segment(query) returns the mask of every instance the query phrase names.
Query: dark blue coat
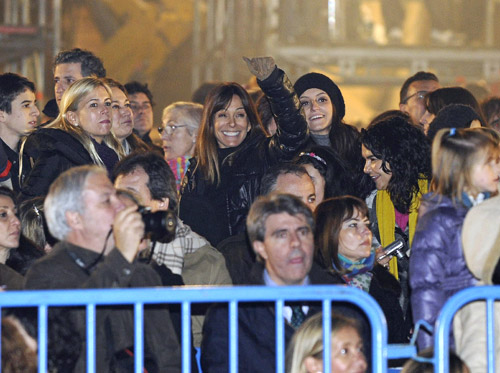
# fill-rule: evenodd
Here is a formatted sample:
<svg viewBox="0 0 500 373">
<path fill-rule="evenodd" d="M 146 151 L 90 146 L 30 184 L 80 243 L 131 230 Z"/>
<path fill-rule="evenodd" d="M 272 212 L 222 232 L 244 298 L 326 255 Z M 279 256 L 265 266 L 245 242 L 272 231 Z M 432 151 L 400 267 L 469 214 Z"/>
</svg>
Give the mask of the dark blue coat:
<svg viewBox="0 0 500 373">
<path fill-rule="evenodd" d="M 461 240 L 462 225 L 468 208 L 458 201 L 454 204 L 450 198 L 443 196 L 433 196 L 429 193 L 422 197 L 417 226 L 412 245 L 410 259 L 410 276 L 411 298 L 414 322 L 423 319 L 433 326 L 440 311 L 447 300 L 458 291 L 476 284 L 476 280 L 468 269 L 464 258 Z M 418 342 L 419 350 L 432 345 L 432 337 L 420 331 Z"/>
<path fill-rule="evenodd" d="M 240 303 L 238 309 L 238 372 L 274 372 L 276 364 L 275 337 L 275 317 L 274 304 L 264 303 Z M 203 373 L 220 372 L 229 372 L 229 365 L 228 310 L 226 305 L 210 308 L 206 317 L 203 332 L 203 339 L 201 347 L 201 364 Z M 344 282 L 340 277 L 328 273 L 315 264 L 310 273 L 309 277 L 312 284 L 339 284 Z M 263 285 L 263 265 L 257 262 L 252 269 L 251 283 L 257 285 Z M 333 305 L 333 311 L 338 310 L 344 314 L 362 320 L 359 313 L 353 308 Z M 290 341 L 294 331 L 292 326 L 285 322 L 285 346 Z M 321 305 L 317 306 L 311 305 L 307 317 L 319 312 Z"/>
</svg>

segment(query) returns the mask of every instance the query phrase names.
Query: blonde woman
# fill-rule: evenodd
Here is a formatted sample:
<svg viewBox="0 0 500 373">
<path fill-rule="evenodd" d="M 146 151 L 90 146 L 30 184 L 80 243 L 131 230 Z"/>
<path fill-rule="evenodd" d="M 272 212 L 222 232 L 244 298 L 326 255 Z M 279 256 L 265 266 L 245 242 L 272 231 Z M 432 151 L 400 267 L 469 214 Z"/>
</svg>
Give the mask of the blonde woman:
<svg viewBox="0 0 500 373">
<path fill-rule="evenodd" d="M 40 148 L 36 159 L 31 159 L 33 166 L 22 186 L 22 193 L 24 198 L 45 195 L 50 185 L 55 178 L 64 171 L 73 167 L 88 164 L 103 165 L 110 172 L 123 154 L 122 148 L 111 132 L 112 121 L 111 112 L 111 90 L 100 78 L 87 77 L 73 83 L 65 92 L 61 101 L 59 116 L 48 127 L 39 129 L 31 136 L 35 135 Z"/>
<path fill-rule="evenodd" d="M 360 328 L 356 320 L 340 315 L 332 315 L 331 324 L 331 367 L 330 371 L 335 373 L 354 372 L 361 373 L 366 372 L 367 368 L 366 359 L 363 350 L 363 342 L 361 337 Z M 323 346 L 322 313 L 318 313 L 305 321 L 294 335 L 287 351 L 286 358 L 286 368 L 287 373 L 314 373 L 323 371 Z"/>
<path fill-rule="evenodd" d="M 134 151 L 147 151 L 152 150 L 140 137 L 133 132 L 133 113 L 126 88 L 122 84 L 115 80 L 109 78 L 105 78 L 104 81 L 111 89 L 111 97 L 112 101 L 111 105 L 112 129 L 112 133 L 122 146 L 124 154 L 127 155 Z"/>
</svg>

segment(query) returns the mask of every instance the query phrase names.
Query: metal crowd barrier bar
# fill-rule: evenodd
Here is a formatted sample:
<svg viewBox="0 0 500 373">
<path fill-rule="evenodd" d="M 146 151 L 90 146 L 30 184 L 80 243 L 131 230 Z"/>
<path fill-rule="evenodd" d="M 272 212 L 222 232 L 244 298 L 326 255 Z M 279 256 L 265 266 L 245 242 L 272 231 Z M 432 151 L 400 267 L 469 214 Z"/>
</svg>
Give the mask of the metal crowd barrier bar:
<svg viewBox="0 0 500 373">
<path fill-rule="evenodd" d="M 448 300 L 440 313 L 436 323 L 434 334 L 434 341 L 435 351 L 433 361 L 436 373 L 445 373 L 449 371 L 449 361 L 448 356 L 450 345 L 450 332 L 455 314 L 464 306 L 474 301 L 485 300 L 484 305 L 478 305 L 481 307 L 486 307 L 486 325 L 487 357 L 488 373 L 495 373 L 495 359 L 500 359 L 500 356 L 495 357 L 494 300 L 500 300 L 500 286 L 479 286 L 466 289 L 459 292 Z M 500 320 L 496 320 L 498 324 Z M 495 342 L 500 344 L 500 341 Z"/>
<path fill-rule="evenodd" d="M 67 306 L 85 306 L 87 327 L 87 372 L 94 372 L 96 363 L 95 348 L 95 334 L 96 306 L 119 305 L 134 305 L 135 341 L 134 349 L 135 373 L 142 373 L 143 353 L 143 306 L 150 304 L 171 304 L 180 303 L 182 311 L 182 372 L 186 373 L 191 371 L 191 360 L 190 307 L 191 303 L 229 303 L 230 372 L 237 372 L 238 363 L 237 344 L 238 333 L 237 314 L 239 302 L 276 302 L 276 340 L 277 345 L 276 372 L 284 372 L 284 354 L 285 350 L 283 312 L 285 301 L 317 301 L 322 303 L 325 348 L 324 353 L 325 372 L 329 372 L 330 362 L 330 338 L 331 312 L 335 310 L 335 302 L 346 302 L 354 304 L 364 311 L 370 323 L 372 339 L 372 372 L 383 373 L 387 372 L 387 358 L 410 357 L 414 350 L 403 346 L 387 346 L 387 330 L 385 318 L 379 306 L 374 299 L 365 292 L 352 287 L 320 285 L 303 287 L 299 286 L 275 287 L 252 286 L 216 287 L 148 288 L 22 291 L 0 292 L 0 309 L 6 307 L 38 307 L 38 315 L 39 373 L 45 372 L 47 365 L 47 321 L 48 307 Z"/>
</svg>

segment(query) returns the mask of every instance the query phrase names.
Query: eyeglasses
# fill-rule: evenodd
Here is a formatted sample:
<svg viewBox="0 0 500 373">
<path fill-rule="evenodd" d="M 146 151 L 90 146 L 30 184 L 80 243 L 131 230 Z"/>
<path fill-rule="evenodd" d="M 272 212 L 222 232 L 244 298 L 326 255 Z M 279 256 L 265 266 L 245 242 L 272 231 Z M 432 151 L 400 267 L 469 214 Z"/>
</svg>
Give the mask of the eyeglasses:
<svg viewBox="0 0 500 373">
<path fill-rule="evenodd" d="M 406 104 L 411 98 L 416 96 L 418 100 L 423 100 L 428 92 L 429 91 L 419 91 L 411 95 L 406 97 L 401 103 L 404 104 Z"/>
<path fill-rule="evenodd" d="M 172 135 L 175 131 L 176 129 L 180 128 L 187 127 L 187 125 L 169 125 L 165 126 L 162 126 L 158 127 L 158 131 L 161 135 L 165 131 L 166 134 L 168 135 Z"/>
</svg>

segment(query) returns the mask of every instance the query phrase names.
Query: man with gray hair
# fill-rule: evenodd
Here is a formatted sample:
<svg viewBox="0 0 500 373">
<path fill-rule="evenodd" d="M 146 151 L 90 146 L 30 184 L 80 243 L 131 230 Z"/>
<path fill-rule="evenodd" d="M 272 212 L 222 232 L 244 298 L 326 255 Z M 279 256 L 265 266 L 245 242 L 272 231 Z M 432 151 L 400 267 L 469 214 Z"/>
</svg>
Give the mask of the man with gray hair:
<svg viewBox="0 0 500 373">
<path fill-rule="evenodd" d="M 249 284 L 256 285 L 276 286 L 343 283 L 341 279 L 330 274 L 313 264 L 314 244 L 314 221 L 311 210 L 297 197 L 287 194 L 270 193 L 270 195 L 258 197 L 251 207 L 247 219 L 247 230 L 254 251 L 260 259 L 253 267 Z M 245 367 L 245 371 L 274 372 L 276 355 L 275 344 L 275 316 L 273 308 L 268 304 L 243 303 L 239 307 L 238 321 L 239 325 L 238 344 L 238 360 L 240 367 Z M 217 372 L 228 371 L 229 364 L 228 351 L 228 316 L 227 307 L 213 307 L 208 313 L 205 322 L 203 334 L 201 363 L 203 372 Z M 285 343 L 290 340 L 294 332 L 306 318 L 320 310 L 313 306 L 296 304 L 285 306 L 283 312 L 285 319 Z"/>
<path fill-rule="evenodd" d="M 141 287 L 162 286 L 162 280 L 152 267 L 141 263 L 136 260 L 144 233 L 144 224 L 135 204 L 126 205 L 118 196 L 107 175 L 106 170 L 97 166 L 81 166 L 69 170 L 61 174 L 51 186 L 44 205 L 48 227 L 52 235 L 60 240 L 51 253 L 33 264 L 26 276 L 26 289 L 56 289 L 130 287 Z M 96 353 L 97 371 L 102 372 L 112 371 L 117 366 L 130 366 L 130 358 L 126 351 L 133 352 L 133 327 L 131 310 L 123 309 L 100 308 L 97 314 L 97 342 Z M 165 307 L 145 310 L 144 324 L 145 368 L 149 371 L 180 371 L 180 347 L 168 311 Z M 82 342 L 85 341 L 85 322 L 84 311 L 71 311 L 76 327 L 81 333 Z M 82 349 L 74 371 L 85 371 L 85 348 Z"/>
</svg>

